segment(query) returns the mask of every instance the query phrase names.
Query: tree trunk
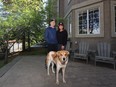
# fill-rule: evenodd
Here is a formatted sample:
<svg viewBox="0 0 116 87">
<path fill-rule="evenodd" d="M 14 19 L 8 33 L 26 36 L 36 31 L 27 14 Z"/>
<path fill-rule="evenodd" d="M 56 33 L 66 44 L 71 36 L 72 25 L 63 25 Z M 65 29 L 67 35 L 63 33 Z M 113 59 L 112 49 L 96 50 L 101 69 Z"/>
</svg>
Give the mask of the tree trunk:
<svg viewBox="0 0 116 87">
<path fill-rule="evenodd" d="M 5 50 L 5 58 L 4 62 L 5 64 L 8 63 L 8 39 L 7 37 L 7 42 Z"/>
<path fill-rule="evenodd" d="M 30 30 L 28 30 L 28 51 L 30 51 Z"/>
<path fill-rule="evenodd" d="M 23 31 L 22 43 L 22 46 L 24 52 L 25 50 L 25 31 Z"/>
</svg>

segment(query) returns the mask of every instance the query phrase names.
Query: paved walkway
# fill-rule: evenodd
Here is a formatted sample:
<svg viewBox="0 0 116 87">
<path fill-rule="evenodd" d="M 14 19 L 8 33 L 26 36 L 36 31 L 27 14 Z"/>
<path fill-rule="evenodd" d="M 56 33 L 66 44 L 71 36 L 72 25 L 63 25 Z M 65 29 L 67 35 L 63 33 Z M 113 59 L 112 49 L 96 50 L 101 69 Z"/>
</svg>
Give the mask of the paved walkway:
<svg viewBox="0 0 116 87">
<path fill-rule="evenodd" d="M 67 83 L 66 84 L 62 83 L 61 74 L 60 75 L 60 84 L 59 86 L 55 84 L 55 76 L 52 72 L 50 76 L 47 76 L 44 62 L 45 58 L 45 56 L 18 56 L 14 61 L 0 70 L 1 74 L 0 81 L 0 87 L 116 87 L 116 70 L 111 69 L 106 67 L 96 67 L 90 64 L 86 64 L 77 62 L 69 61 L 66 71 L 66 79 Z"/>
</svg>

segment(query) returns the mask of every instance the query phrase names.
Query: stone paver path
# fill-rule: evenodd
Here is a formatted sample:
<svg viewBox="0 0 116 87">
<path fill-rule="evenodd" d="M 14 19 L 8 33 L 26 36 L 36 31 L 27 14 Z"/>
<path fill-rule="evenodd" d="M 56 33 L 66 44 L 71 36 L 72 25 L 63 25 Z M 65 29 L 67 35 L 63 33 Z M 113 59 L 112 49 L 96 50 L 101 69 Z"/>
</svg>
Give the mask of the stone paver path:
<svg viewBox="0 0 116 87">
<path fill-rule="evenodd" d="M 90 64 L 87 64 L 71 61 L 70 60 L 66 69 L 66 75 L 65 77 L 67 82 L 66 84 L 62 83 L 62 77 L 60 73 L 60 84 L 59 86 L 55 84 L 55 74 L 51 73 L 50 74 L 52 75 L 48 76 L 47 77 L 45 66 L 45 56 L 18 56 L 18 61 L 16 61 L 16 63 L 11 64 L 12 66 L 3 73 L 2 74 L 0 78 L 0 87 L 116 87 L 116 70 L 111 69 L 103 67 L 96 67 Z"/>
</svg>

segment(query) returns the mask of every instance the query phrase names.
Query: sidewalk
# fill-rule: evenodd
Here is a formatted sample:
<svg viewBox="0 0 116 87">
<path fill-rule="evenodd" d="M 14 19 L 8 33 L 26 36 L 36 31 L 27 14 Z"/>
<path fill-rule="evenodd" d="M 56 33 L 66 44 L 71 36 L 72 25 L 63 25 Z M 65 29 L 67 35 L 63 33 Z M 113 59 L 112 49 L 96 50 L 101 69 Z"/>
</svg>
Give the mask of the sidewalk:
<svg viewBox="0 0 116 87">
<path fill-rule="evenodd" d="M 71 61 L 70 60 L 66 69 L 66 75 L 65 77 L 67 82 L 66 84 L 62 83 L 62 77 L 60 73 L 60 84 L 59 86 L 55 84 L 55 74 L 51 73 L 50 74 L 52 75 L 48 76 L 47 77 L 45 66 L 45 56 L 18 56 L 15 61 L 15 64 L 14 62 L 7 66 L 11 66 L 9 68 L 3 67 L 4 69 L 3 68 L 0 72 L 3 71 L 5 72 L 0 73 L 1 74 L 2 74 L 0 78 L 0 87 L 116 87 L 116 70 L 111 69 L 103 67 L 96 67 L 92 65 L 82 63 Z M 5 70 L 6 68 L 6 72 Z"/>
</svg>

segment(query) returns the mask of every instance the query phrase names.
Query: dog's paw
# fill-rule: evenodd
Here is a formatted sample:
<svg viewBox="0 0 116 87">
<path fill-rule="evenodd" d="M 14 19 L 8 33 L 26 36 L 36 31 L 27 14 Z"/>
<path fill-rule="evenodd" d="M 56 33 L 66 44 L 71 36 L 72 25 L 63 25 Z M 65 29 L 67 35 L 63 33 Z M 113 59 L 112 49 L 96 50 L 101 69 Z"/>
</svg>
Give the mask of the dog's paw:
<svg viewBox="0 0 116 87">
<path fill-rule="evenodd" d="M 55 73 L 55 71 L 51 71 L 54 73 Z"/>
<path fill-rule="evenodd" d="M 50 76 L 49 72 L 47 75 Z"/>
<path fill-rule="evenodd" d="M 59 81 L 57 81 L 56 84 L 59 85 Z"/>
<path fill-rule="evenodd" d="M 65 79 L 64 81 L 63 79 L 63 83 L 66 83 Z"/>
</svg>

